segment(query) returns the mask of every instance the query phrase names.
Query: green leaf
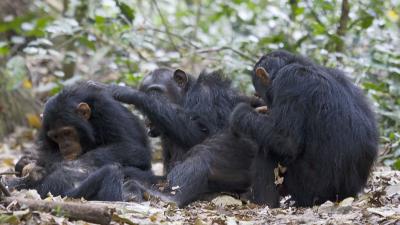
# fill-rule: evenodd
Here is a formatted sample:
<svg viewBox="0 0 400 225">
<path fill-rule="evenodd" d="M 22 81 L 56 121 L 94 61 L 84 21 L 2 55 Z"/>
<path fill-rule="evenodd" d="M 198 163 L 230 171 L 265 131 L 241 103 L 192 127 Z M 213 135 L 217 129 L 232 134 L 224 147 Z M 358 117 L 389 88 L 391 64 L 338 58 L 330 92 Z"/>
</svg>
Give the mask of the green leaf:
<svg viewBox="0 0 400 225">
<path fill-rule="evenodd" d="M 361 26 L 364 30 L 365 29 L 371 26 L 373 22 L 374 19 L 375 18 L 369 15 L 366 15 L 368 16 L 362 18 L 361 21 Z"/>
<path fill-rule="evenodd" d="M 98 25 L 102 25 L 106 22 L 106 18 L 105 18 L 101 16 L 96 15 L 95 19 L 95 23 Z"/>
<path fill-rule="evenodd" d="M 389 137 L 391 141 L 394 141 L 395 139 L 395 133 L 394 132 L 390 132 Z"/>
<path fill-rule="evenodd" d="M 17 224 L 15 225 L 20 224 L 20 222 L 18 218 L 16 216 L 12 215 L 7 215 L 4 214 L 0 215 L 0 224 L 13 224 L 11 225 Z"/>
<path fill-rule="evenodd" d="M 10 49 L 9 48 L 9 44 L 6 42 L 0 42 L 0 56 L 6 56 L 8 54 Z"/>
<path fill-rule="evenodd" d="M 295 7 L 297 8 L 293 11 L 295 15 L 296 16 L 300 15 L 304 13 L 305 9 L 304 7 Z"/>
<path fill-rule="evenodd" d="M 144 75 L 145 74 L 141 74 L 125 73 L 127 74 L 123 74 L 125 83 L 126 83 L 131 86 L 138 86 Z"/>
<path fill-rule="evenodd" d="M 96 47 L 95 42 L 91 41 L 85 36 L 81 36 L 79 39 L 79 42 L 83 45 L 93 50 L 96 50 Z"/>
<path fill-rule="evenodd" d="M 134 20 L 135 16 L 134 14 L 135 14 L 134 10 L 126 4 L 120 1 L 117 1 L 118 6 L 120 9 L 123 15 L 131 22 Z"/>
<path fill-rule="evenodd" d="M 385 83 L 377 83 L 379 84 L 370 82 L 365 82 L 361 85 L 363 85 L 364 89 L 371 90 L 373 90 L 381 92 L 386 92 L 388 91 Z"/>
<path fill-rule="evenodd" d="M 397 160 L 393 165 L 394 168 L 398 170 L 400 170 L 400 159 L 397 159 Z"/>
<path fill-rule="evenodd" d="M 326 32 L 326 28 L 320 24 L 316 22 L 315 23 L 314 22 L 312 26 L 313 30 L 313 33 L 316 35 L 324 34 Z"/>
<path fill-rule="evenodd" d="M 335 9 L 334 5 L 330 2 L 326 1 L 323 1 L 322 4 L 322 8 L 325 10 L 329 11 L 333 11 Z"/>
</svg>

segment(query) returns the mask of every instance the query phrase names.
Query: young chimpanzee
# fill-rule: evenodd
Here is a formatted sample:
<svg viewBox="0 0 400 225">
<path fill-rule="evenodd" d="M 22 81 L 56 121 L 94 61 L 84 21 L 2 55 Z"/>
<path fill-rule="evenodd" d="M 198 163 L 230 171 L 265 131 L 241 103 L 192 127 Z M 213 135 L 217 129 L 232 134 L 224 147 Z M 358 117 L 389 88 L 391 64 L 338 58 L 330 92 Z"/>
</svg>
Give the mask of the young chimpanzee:
<svg viewBox="0 0 400 225">
<path fill-rule="evenodd" d="M 240 95 L 231 88 L 231 82 L 218 72 L 208 73 L 204 72 L 196 79 L 181 70 L 158 69 L 154 71 L 143 80 L 140 91 L 120 86 L 113 86 L 109 88 L 117 100 L 134 105 L 146 115 L 151 122 L 152 133 L 159 133 L 161 136 L 164 154 L 164 159 L 167 175 L 167 191 L 176 192 L 169 198 L 180 206 L 183 206 L 198 198 L 204 194 L 224 191 L 229 192 L 241 193 L 246 191 L 252 182 L 251 169 L 253 158 L 257 148 L 253 142 L 241 135 L 229 132 L 228 125 L 229 114 L 238 103 L 243 102 L 256 106 L 263 104 L 258 99 Z"/>
<path fill-rule="evenodd" d="M 349 81 L 341 71 L 320 66 L 315 64 L 304 57 L 294 55 L 284 51 L 276 51 L 262 57 L 255 65 L 252 76 L 254 86 L 259 95 L 264 99 L 269 109 L 269 114 L 258 114 L 250 106 L 243 104 L 237 106 L 231 116 L 232 130 L 248 135 L 260 145 L 262 150 L 260 154 L 264 160 L 258 160 L 258 170 L 260 174 L 255 182 L 254 195 L 255 200 L 277 206 L 279 195 L 278 190 L 266 189 L 274 183 L 271 168 L 276 168 L 278 163 L 286 167 L 286 172 L 283 172 L 283 182 L 280 186 L 281 194 L 290 194 L 297 206 L 310 206 L 323 203 L 327 200 L 338 201 L 350 196 L 355 196 L 365 184 L 377 153 L 378 145 L 378 135 L 375 118 L 361 91 Z"/>
<path fill-rule="evenodd" d="M 121 193 L 113 188 L 123 181 L 123 168 L 130 168 L 137 173 L 138 178 L 151 176 L 151 153 L 145 129 L 140 120 L 107 93 L 84 83 L 65 89 L 55 96 L 49 99 L 45 106 L 42 125 L 38 140 L 38 158 L 36 162 L 23 166 L 18 163 L 18 167 L 23 167 L 22 174 L 27 176 L 17 182 L 11 182 L 11 186 L 15 186 L 17 189 L 26 188 L 35 188 L 43 198 L 49 191 L 53 194 L 74 197 L 84 197 L 88 199 L 109 200 L 121 200 Z M 91 186 L 84 185 L 89 182 Z"/>
</svg>

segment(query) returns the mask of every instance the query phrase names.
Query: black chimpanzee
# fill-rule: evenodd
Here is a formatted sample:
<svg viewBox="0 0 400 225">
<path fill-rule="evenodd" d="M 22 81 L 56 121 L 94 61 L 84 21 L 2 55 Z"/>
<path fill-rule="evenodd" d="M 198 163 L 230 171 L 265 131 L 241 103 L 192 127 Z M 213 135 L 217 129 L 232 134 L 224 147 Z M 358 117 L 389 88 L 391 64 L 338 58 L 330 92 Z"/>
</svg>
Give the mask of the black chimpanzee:
<svg viewBox="0 0 400 225">
<path fill-rule="evenodd" d="M 233 110 L 234 106 L 241 102 L 247 102 L 254 106 L 263 104 L 259 99 L 240 95 L 231 87 L 231 81 L 223 76 L 220 72 L 208 73 L 204 72 L 196 79 L 192 76 L 179 69 L 174 71 L 166 68 L 162 68 L 154 71 L 144 78 L 140 86 L 139 91 L 125 87 L 117 86 L 113 86 L 113 95 L 117 100 L 134 105 L 147 116 L 151 123 L 151 128 L 150 132 L 153 136 L 160 134 L 162 142 L 165 169 L 168 173 L 176 163 L 181 161 L 183 156 L 190 148 L 226 128 L 230 112 Z"/>
<path fill-rule="evenodd" d="M 352 84 L 340 70 L 326 68 L 315 64 L 305 57 L 297 56 L 285 51 L 276 51 L 264 56 L 256 63 L 252 75 L 253 84 L 256 90 L 266 103 L 269 109 L 268 114 L 259 114 L 251 107 L 245 104 L 241 104 L 236 107 L 231 116 L 231 124 L 234 131 L 248 135 L 259 144 L 262 150 L 256 164 L 258 174 L 254 189 L 254 199 L 259 202 L 277 206 L 279 195 L 278 190 L 271 188 L 274 184 L 272 168 L 276 168 L 278 163 L 286 167 L 286 171 L 283 175 L 283 183 L 280 188 L 281 194 L 290 194 L 297 206 L 310 206 L 323 203 L 327 200 L 338 201 L 350 196 L 355 196 L 365 184 L 377 154 L 378 144 L 378 135 L 375 118 L 362 93 L 357 87 Z"/>
<path fill-rule="evenodd" d="M 231 87 L 231 81 L 218 72 L 208 73 L 204 72 L 196 79 L 181 70 L 157 69 L 144 78 L 139 91 L 127 87 L 113 86 L 109 88 L 117 100 L 134 105 L 147 116 L 151 123 L 152 134 L 159 133 L 161 136 L 164 154 L 164 159 L 167 175 L 168 186 L 165 190 L 177 193 L 170 196 L 179 206 L 183 206 L 197 199 L 205 193 L 222 191 L 240 193 L 245 192 L 251 184 L 251 166 L 256 149 L 256 145 L 249 139 L 229 131 L 228 124 L 229 114 L 238 103 L 243 102 L 256 106 L 263 104 L 259 99 L 240 95 Z"/>
<path fill-rule="evenodd" d="M 88 199 L 109 200 L 121 200 L 122 193 L 114 187 L 122 187 L 123 175 L 123 169 L 133 170 L 136 177 L 140 179 L 152 176 L 151 170 L 151 153 L 145 129 L 140 120 L 107 93 L 86 83 L 82 83 L 65 89 L 55 96 L 49 99 L 45 106 L 42 125 L 39 135 L 38 159 L 35 163 L 26 165 L 17 164 L 25 177 L 16 182 L 11 182 L 11 186 L 15 186 L 17 189 L 26 188 L 35 188 L 43 198 L 49 191 L 53 194 L 74 197 L 84 197 Z"/>
</svg>

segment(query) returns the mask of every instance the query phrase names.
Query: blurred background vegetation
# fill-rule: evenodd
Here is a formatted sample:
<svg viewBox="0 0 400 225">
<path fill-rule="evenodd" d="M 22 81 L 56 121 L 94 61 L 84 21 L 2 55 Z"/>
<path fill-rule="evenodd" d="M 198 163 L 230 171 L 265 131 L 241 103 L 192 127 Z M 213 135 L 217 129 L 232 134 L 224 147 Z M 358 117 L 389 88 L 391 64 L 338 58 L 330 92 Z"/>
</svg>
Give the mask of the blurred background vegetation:
<svg viewBox="0 0 400 225">
<path fill-rule="evenodd" d="M 161 66 L 185 69 L 195 74 L 204 69 L 221 69 L 233 79 L 236 87 L 247 93 L 252 93 L 252 88 L 248 74 L 256 60 L 263 54 L 275 49 L 284 49 L 303 54 L 324 65 L 343 69 L 366 93 L 374 106 L 378 116 L 381 134 L 381 148 L 380 161 L 395 168 L 400 169 L 400 5 L 400 0 L 361 0 L 355 1 L 341 0 L 293 0 L 283 1 L 261 0 L 169 0 L 0 0 L 0 138 L 12 131 L 16 125 L 40 126 L 38 115 L 46 98 L 56 93 L 64 86 L 83 79 L 92 79 L 107 82 L 121 82 L 135 86 L 147 72 Z"/>
</svg>

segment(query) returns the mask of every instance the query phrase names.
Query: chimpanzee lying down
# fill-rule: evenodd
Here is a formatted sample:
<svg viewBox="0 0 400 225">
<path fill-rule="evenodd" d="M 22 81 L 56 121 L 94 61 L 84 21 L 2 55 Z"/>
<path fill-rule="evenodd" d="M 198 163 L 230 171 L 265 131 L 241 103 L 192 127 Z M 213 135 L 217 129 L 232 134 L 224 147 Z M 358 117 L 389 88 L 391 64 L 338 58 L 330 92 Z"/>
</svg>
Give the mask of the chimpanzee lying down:
<svg viewBox="0 0 400 225">
<path fill-rule="evenodd" d="M 261 150 L 256 158 L 256 180 L 254 181 L 253 198 L 257 203 L 266 203 L 274 207 L 278 206 L 279 194 L 284 195 L 289 194 L 298 206 L 310 206 L 323 203 L 327 200 L 338 201 L 350 196 L 355 196 L 365 185 L 378 150 L 378 135 L 375 118 L 362 93 L 357 87 L 352 84 L 340 70 L 332 69 L 317 65 L 306 58 L 283 51 L 276 51 L 264 56 L 256 63 L 252 75 L 253 84 L 257 92 L 267 104 L 270 112 L 266 115 L 257 113 L 249 105 L 241 104 L 236 107 L 231 116 L 231 123 L 233 131 L 250 136 L 259 145 Z M 270 168 L 277 168 L 278 163 L 286 168 L 286 172 L 282 171 L 283 183 L 279 185 L 280 194 L 274 184 L 274 171 Z"/>
<path fill-rule="evenodd" d="M 230 132 L 228 122 L 229 114 L 238 103 L 243 102 L 257 107 L 263 103 L 256 98 L 242 96 L 232 89 L 230 80 L 226 78 L 219 72 L 207 73 L 203 72 L 197 79 L 181 70 L 159 69 L 154 71 L 144 78 L 140 87 L 140 91 L 120 86 L 111 86 L 107 88 L 117 100 L 134 105 L 147 116 L 151 123 L 151 133 L 160 135 L 162 140 L 164 160 L 167 174 L 167 186 L 161 196 L 166 196 L 168 200 L 176 202 L 179 206 L 183 206 L 209 193 L 223 192 L 240 193 L 246 192 L 252 183 L 252 172 L 251 168 L 254 156 L 257 151 L 257 146 L 249 139 L 238 133 Z M 156 191 L 151 193 L 158 195 Z"/>
<path fill-rule="evenodd" d="M 24 177 L 10 181 L 8 185 L 17 189 L 27 188 L 36 189 L 42 197 L 46 196 L 49 192 L 55 195 L 74 197 L 83 197 L 89 200 L 123 200 L 126 193 L 122 193 L 123 187 L 128 191 L 134 192 L 140 190 L 130 184 L 123 184 L 125 170 L 129 176 L 141 181 L 146 182 L 153 177 L 151 170 L 151 159 L 150 148 L 146 132 L 140 120 L 119 103 L 112 98 L 109 94 L 91 86 L 86 83 L 82 83 L 65 89 L 61 92 L 47 101 L 44 111 L 42 125 L 38 139 L 38 159 L 32 164 L 22 158 L 15 168 L 21 172 Z M 141 195 L 141 193 L 129 193 L 136 194 Z"/>
</svg>

